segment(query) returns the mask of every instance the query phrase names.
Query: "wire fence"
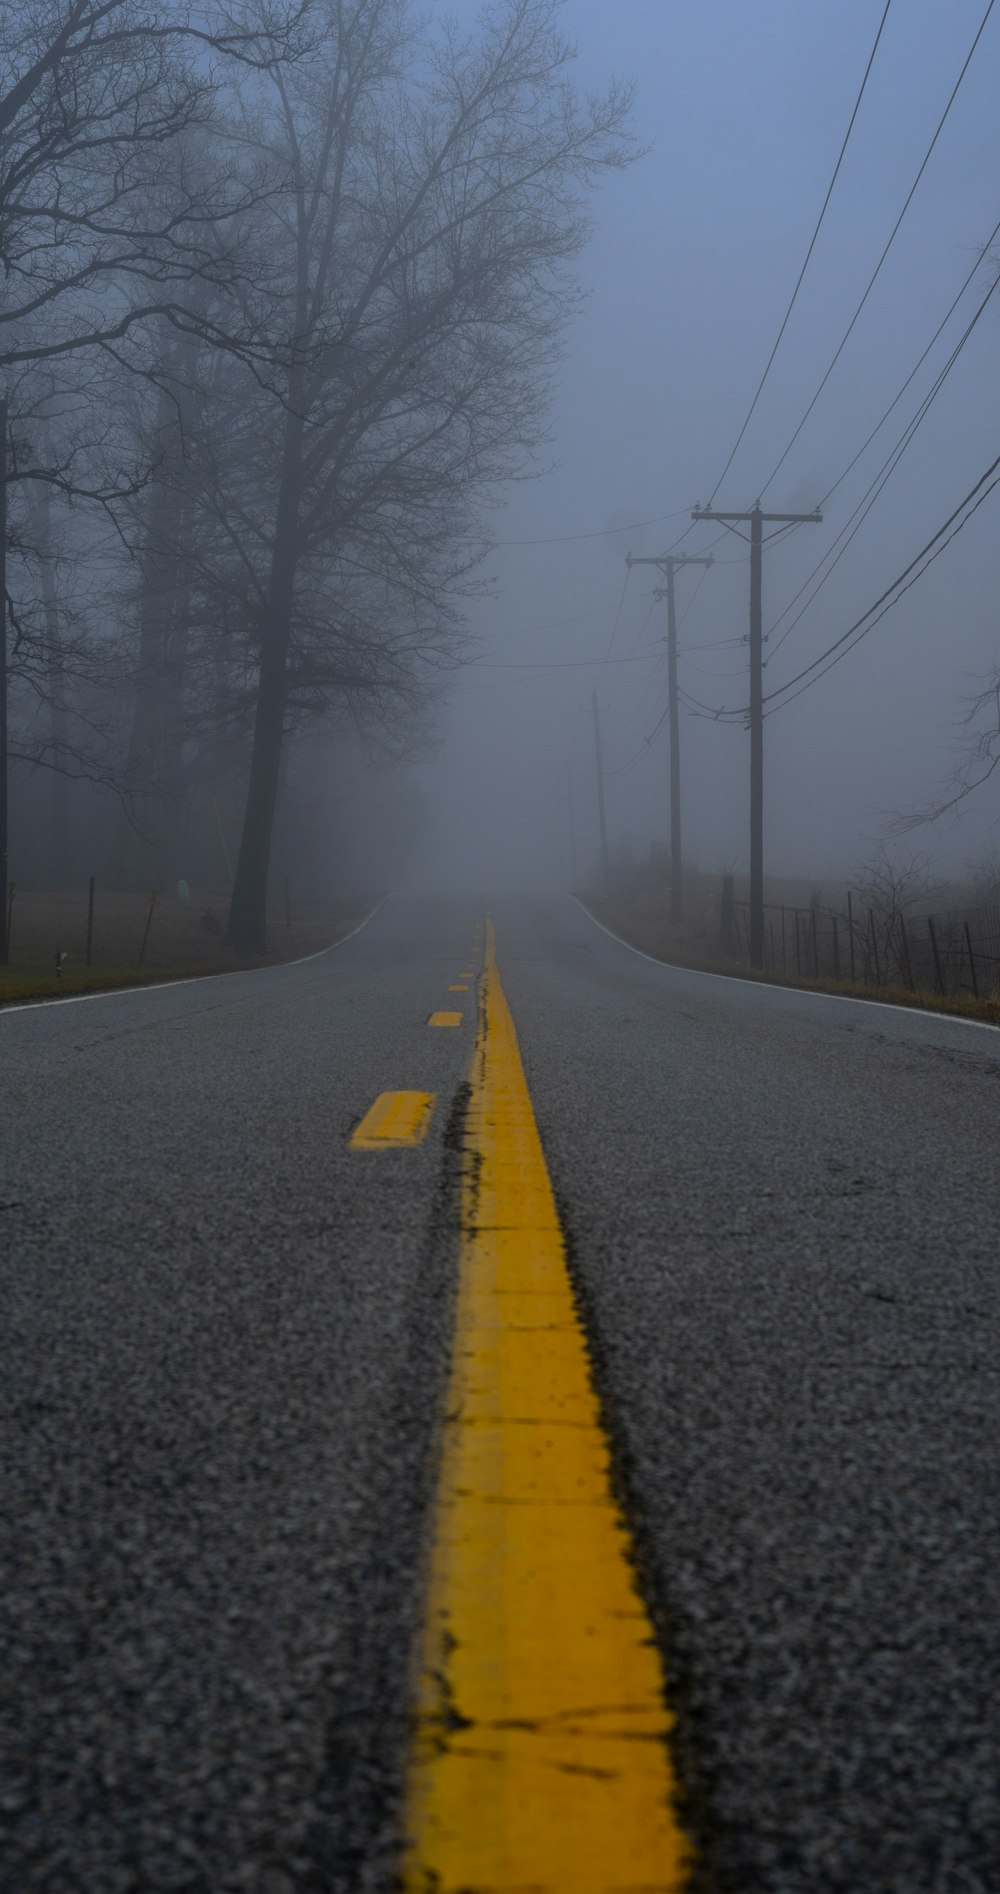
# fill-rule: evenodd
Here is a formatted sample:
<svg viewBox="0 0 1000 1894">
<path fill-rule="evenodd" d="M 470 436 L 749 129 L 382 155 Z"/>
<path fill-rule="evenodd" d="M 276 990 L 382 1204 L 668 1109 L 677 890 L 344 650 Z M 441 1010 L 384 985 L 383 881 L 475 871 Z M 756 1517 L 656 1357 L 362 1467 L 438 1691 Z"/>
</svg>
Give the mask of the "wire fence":
<svg viewBox="0 0 1000 1894">
<path fill-rule="evenodd" d="M 826 907 L 817 902 L 804 907 L 770 903 L 765 905 L 764 968 L 809 978 L 820 978 L 879 987 L 897 986 L 949 996 L 1000 997 L 1000 905 L 985 905 L 930 914 L 865 902 L 863 897 L 848 893 L 842 908 Z M 731 885 L 724 885 L 720 918 L 720 949 L 725 957 L 750 963 L 750 904 L 733 898 Z"/>
</svg>

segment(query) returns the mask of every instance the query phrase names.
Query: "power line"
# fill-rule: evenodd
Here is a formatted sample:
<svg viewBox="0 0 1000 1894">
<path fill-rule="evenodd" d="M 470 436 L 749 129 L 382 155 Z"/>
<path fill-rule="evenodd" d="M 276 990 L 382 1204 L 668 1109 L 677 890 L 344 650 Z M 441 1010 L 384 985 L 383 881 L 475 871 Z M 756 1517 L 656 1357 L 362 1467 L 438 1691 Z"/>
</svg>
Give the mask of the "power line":
<svg viewBox="0 0 1000 1894">
<path fill-rule="evenodd" d="M 651 732 L 643 739 L 641 747 L 627 763 L 608 773 L 617 776 L 628 772 L 646 751 L 670 713 L 669 696 L 666 708 Z M 690 598 L 678 622 L 677 630 L 683 626 L 695 604 L 698 594 L 705 579 L 709 568 L 707 563 L 703 566 Z M 650 690 L 659 673 L 660 665 L 649 679 L 643 681 L 641 688 Z M 651 606 L 646 622 L 652 612 Z M 636 721 L 633 716 L 629 723 Z"/>
<path fill-rule="evenodd" d="M 862 497 L 829 548 L 770 629 L 769 638 L 828 561 L 828 568 L 800 610 L 769 653 L 769 663 L 805 615 L 830 577 L 880 496 L 922 423 L 991 299 L 1000 285 L 998 275 L 922 401 Z M 834 551 L 843 539 L 839 553 Z"/>
<path fill-rule="evenodd" d="M 743 440 L 780 346 L 817 241 L 854 126 L 890 8 L 891 0 L 887 0 L 885 5 L 850 119 L 807 251 L 772 349 L 735 443 L 709 500 L 711 506 Z"/>
<path fill-rule="evenodd" d="M 690 507 L 682 507 L 664 516 L 602 529 L 595 529 L 571 535 L 496 539 L 491 542 L 493 546 L 518 547 L 524 546 L 575 543 L 585 540 L 613 536 L 622 532 L 640 530 L 652 525 L 663 523 L 690 513 Z"/>
<path fill-rule="evenodd" d="M 925 573 L 936 559 L 1000 483 L 1000 456 L 999 455 L 915 556 L 865 612 L 820 654 L 785 683 L 765 695 L 764 701 L 777 710 L 793 699 L 787 694 L 802 695 L 793 688 L 818 671 L 823 675 L 833 666 L 830 660 L 839 661 L 837 654 L 846 656 Z M 692 702 L 714 720 L 740 720 L 748 714 L 749 706 L 732 707 L 707 705 L 692 697 Z"/>
<path fill-rule="evenodd" d="M 817 658 L 783 685 L 765 697 L 765 702 L 772 702 L 775 709 L 785 707 L 772 700 L 785 697 L 792 687 L 822 666 L 821 676 L 859 643 L 925 573 L 1000 483 L 1000 456 L 998 456 L 944 523 L 898 577 L 862 616 Z M 921 560 L 925 561 L 920 570 L 913 572 Z M 975 498 L 975 505 L 968 505 Z"/>
<path fill-rule="evenodd" d="M 598 682 L 605 666 L 610 659 L 617 635 L 619 627 L 627 589 L 632 568 L 626 565 L 626 574 L 618 604 L 609 642 L 599 675 Z"/>
<path fill-rule="evenodd" d="M 1000 233 L 999 219 L 980 253 L 926 347 L 878 421 L 854 456 L 821 499 L 820 504 L 823 508 L 855 466 L 883 426 L 924 363 L 942 333 L 981 265 L 984 257 Z"/>
<path fill-rule="evenodd" d="M 582 660 L 561 660 L 505 661 L 483 660 L 469 666 L 470 671 L 489 668 L 550 671 L 573 668 L 590 668 L 596 666 L 602 668 L 607 664 L 622 664 L 646 661 L 655 654 L 655 647 L 651 647 L 647 652 L 636 651 L 615 657 L 593 658 Z"/>
<path fill-rule="evenodd" d="M 616 600 L 612 598 L 598 606 L 551 621 L 545 621 L 531 626 L 520 628 L 520 635 L 529 636 L 539 632 L 578 623 L 588 618 L 602 616 L 616 604 Z"/>
<path fill-rule="evenodd" d="M 984 15 L 926 152 L 888 239 L 861 298 L 829 364 L 797 426 L 760 492 L 761 499 L 765 495 L 802 431 L 832 373 L 865 306 L 911 203 L 940 136 L 996 1 L 988 0 Z"/>
</svg>

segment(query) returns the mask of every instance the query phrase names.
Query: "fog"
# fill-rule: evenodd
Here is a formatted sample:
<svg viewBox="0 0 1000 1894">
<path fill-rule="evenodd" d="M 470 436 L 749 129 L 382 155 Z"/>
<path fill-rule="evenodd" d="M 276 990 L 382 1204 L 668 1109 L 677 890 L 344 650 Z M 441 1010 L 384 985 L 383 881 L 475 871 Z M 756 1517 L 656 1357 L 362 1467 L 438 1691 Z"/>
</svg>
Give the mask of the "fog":
<svg viewBox="0 0 1000 1894">
<path fill-rule="evenodd" d="M 632 569 L 609 664 L 605 665 L 630 552 L 651 556 L 679 539 L 692 503 L 708 501 L 739 431 L 805 255 L 867 62 L 882 7 L 851 0 L 718 5 L 717 0 L 629 0 L 620 7 L 570 0 L 566 21 L 577 42 L 579 82 L 598 87 L 611 72 L 638 76 L 637 129 L 648 154 L 600 187 L 590 205 L 597 224 L 579 271 L 589 294 L 569 333 L 538 478 L 508 488 L 490 523 L 500 543 L 485 565 L 492 592 L 470 611 L 471 663 L 453 685 L 437 753 L 412 773 L 426 816 L 408 878 L 442 884 L 561 886 L 573 880 L 568 785 L 572 787 L 579 879 L 596 876 L 598 845 L 590 693 L 596 686 L 601 708 L 611 849 L 666 837 L 668 738 L 665 713 L 664 603 L 652 600 L 656 569 Z M 965 704 L 996 659 L 995 512 L 988 501 L 922 579 L 841 664 L 765 723 L 766 867 L 806 876 L 847 875 L 900 815 L 935 800 L 966 749 Z M 891 10 L 815 251 L 760 403 L 714 504 L 750 508 L 827 366 L 896 220 L 984 13 L 978 0 L 912 0 Z M 871 296 L 827 386 L 765 500 L 772 509 L 810 510 L 843 471 L 921 354 L 992 230 L 998 213 L 993 147 L 1000 58 L 1000 21 L 990 20 Z M 827 647 L 905 567 L 994 458 L 998 324 L 990 305 L 895 472 L 821 591 L 765 671 L 765 690 L 791 676 Z M 678 550 L 699 552 L 715 540 L 716 566 L 677 574 L 681 688 L 708 705 L 745 704 L 746 644 L 748 597 L 747 547 L 707 523 L 689 529 Z M 985 264 L 899 406 L 825 508 L 822 526 L 803 526 L 764 551 L 765 632 L 836 538 L 944 363 L 991 279 Z M 681 722 L 686 854 L 703 867 L 747 866 L 747 731 L 686 714 Z M 987 784 L 952 817 L 907 839 L 950 874 L 987 849 L 996 824 L 996 788 Z"/>
<path fill-rule="evenodd" d="M 927 825 L 905 826 L 969 786 L 977 737 L 998 745 L 993 571 L 998 215 L 992 160 L 1000 27 L 981 2 L 654 0 L 499 0 L 415 13 L 391 0 L 165 5 L 166 37 L 128 0 L 89 11 L 21 0 L 0 17 L 1 210 L 7 259 L 0 291 L 0 405 L 6 403 L 11 827 L 7 875 L 24 888 L 198 889 L 228 913 L 227 942 L 238 954 L 265 948 L 268 900 L 283 882 L 331 899 L 387 887 L 594 888 L 601 877 L 593 700 L 599 712 L 610 856 L 619 865 L 664 847 L 669 834 L 666 615 L 657 555 L 713 558 L 677 572 L 684 860 L 707 875 L 748 869 L 750 566 L 746 524 L 691 519 L 694 508 L 823 515 L 764 535 L 765 865 L 771 876 L 844 883 L 880 844 L 924 853 L 939 880 L 957 879 L 994 849 L 997 777 Z"/>
</svg>

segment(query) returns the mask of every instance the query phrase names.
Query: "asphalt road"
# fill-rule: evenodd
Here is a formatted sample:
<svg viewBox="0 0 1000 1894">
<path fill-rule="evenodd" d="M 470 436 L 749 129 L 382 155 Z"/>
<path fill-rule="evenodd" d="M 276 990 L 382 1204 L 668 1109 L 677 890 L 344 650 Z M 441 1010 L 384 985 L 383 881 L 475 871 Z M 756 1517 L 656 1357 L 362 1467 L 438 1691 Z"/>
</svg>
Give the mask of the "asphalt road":
<svg viewBox="0 0 1000 1894">
<path fill-rule="evenodd" d="M 300 966 L 1 1015 L 0 1282 L 7 1332 L 4 1354 L 4 1774 L 0 1788 L 0 1887 L 15 1894 L 280 1894 L 389 1889 L 434 1467 L 435 1419 L 447 1372 L 457 1249 L 458 1135 L 475 997 L 447 993 L 468 959 L 480 902 L 391 898 L 354 940 Z M 499 971 L 511 1006 L 678 1719 L 678 1758 L 705 1889 L 717 1894 L 995 1894 L 1000 1887 L 1000 1297 L 1000 1033 L 951 1021 L 662 969 L 612 941 L 568 898 L 493 901 Z M 407 1151 L 353 1152 L 348 1135 L 380 1091 L 433 1090 L 438 1100 L 425 1143 Z M 459 1028 L 430 1029 L 430 1012 L 461 1007 Z"/>
</svg>

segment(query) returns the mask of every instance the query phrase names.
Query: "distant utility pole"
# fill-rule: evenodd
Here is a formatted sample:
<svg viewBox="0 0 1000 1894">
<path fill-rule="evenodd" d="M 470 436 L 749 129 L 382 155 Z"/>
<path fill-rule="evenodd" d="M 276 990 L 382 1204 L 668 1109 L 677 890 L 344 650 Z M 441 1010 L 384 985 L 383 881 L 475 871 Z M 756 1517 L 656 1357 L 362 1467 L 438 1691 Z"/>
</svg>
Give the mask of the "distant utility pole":
<svg viewBox="0 0 1000 1894">
<path fill-rule="evenodd" d="M 696 506 L 691 517 L 697 521 L 742 522 L 750 524 L 749 725 L 750 733 L 750 959 L 755 968 L 764 965 L 763 844 L 763 679 L 762 568 L 763 524 L 768 523 L 822 523 L 819 508 L 810 513 L 764 513 L 758 504 L 748 511 L 717 511 Z"/>
<path fill-rule="evenodd" d="M 666 593 L 668 609 L 668 631 L 667 635 L 670 762 L 670 920 L 679 923 L 682 918 L 682 871 L 680 746 L 677 659 L 677 632 L 675 598 L 675 571 L 677 567 L 692 565 L 706 567 L 714 563 L 713 556 L 669 555 L 642 558 L 627 554 L 626 565 L 654 565 L 667 575 Z"/>
<path fill-rule="evenodd" d="M 6 399 L 0 396 L 0 964 L 7 964 L 9 956 L 8 905 L 8 684 L 6 574 L 8 412 Z"/>
<path fill-rule="evenodd" d="M 578 876 L 575 817 L 572 786 L 572 776 L 570 762 L 567 757 L 565 768 L 571 871 L 571 891 L 575 891 L 578 885 Z"/>
<path fill-rule="evenodd" d="M 597 693 L 596 688 L 592 694 L 592 706 L 595 753 L 595 763 L 603 884 L 605 893 L 610 889 L 610 870 L 606 818 L 602 752 L 599 713 Z"/>
</svg>

